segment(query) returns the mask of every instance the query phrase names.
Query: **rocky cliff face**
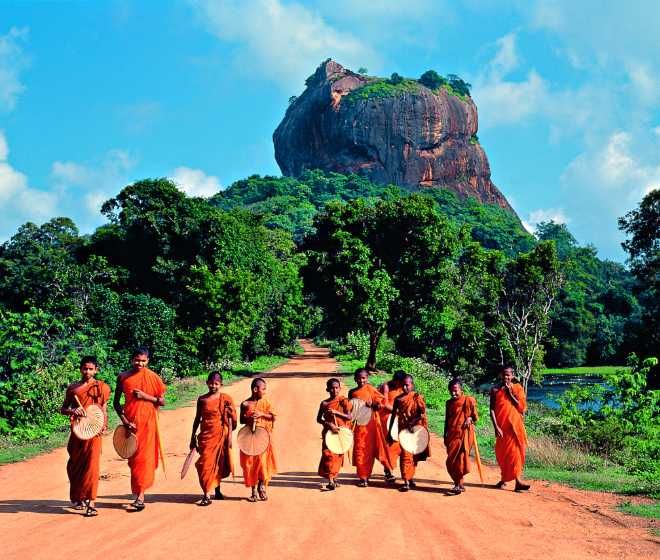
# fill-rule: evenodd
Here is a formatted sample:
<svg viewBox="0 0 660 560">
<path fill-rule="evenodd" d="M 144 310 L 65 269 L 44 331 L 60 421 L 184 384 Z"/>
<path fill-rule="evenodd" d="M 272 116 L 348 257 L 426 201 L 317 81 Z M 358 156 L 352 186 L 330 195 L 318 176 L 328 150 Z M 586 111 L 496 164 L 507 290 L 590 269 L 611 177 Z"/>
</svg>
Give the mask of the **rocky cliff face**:
<svg viewBox="0 0 660 560">
<path fill-rule="evenodd" d="M 432 90 L 412 81 L 407 81 L 394 87 L 388 83 L 354 73 L 330 59 L 319 66 L 314 75 L 308 79 L 305 91 L 290 104 L 285 116 L 273 134 L 276 161 L 285 175 L 298 176 L 305 169 L 319 168 L 323 170 L 367 175 L 373 182 L 411 187 L 440 187 L 449 189 L 461 196 L 473 196 L 485 203 L 495 204 L 513 211 L 503 195 L 490 180 L 490 169 L 485 152 L 474 138 L 478 127 L 477 109 L 471 98 L 453 95 L 444 88 Z"/>
</svg>

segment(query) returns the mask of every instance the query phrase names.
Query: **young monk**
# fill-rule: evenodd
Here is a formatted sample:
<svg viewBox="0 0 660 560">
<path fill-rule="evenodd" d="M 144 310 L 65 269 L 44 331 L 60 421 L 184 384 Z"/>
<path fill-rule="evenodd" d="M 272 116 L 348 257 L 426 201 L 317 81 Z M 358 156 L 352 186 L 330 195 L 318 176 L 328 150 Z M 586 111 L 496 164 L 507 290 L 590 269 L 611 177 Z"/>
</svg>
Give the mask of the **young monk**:
<svg viewBox="0 0 660 560">
<path fill-rule="evenodd" d="M 380 386 L 379 389 L 386 399 L 380 411 L 382 427 L 385 431 L 385 435 L 387 446 L 387 450 L 389 461 L 392 466 L 396 465 L 400 454 L 400 446 L 398 442 L 388 438 L 388 420 L 393 408 L 394 399 L 403 392 L 402 385 L 405 372 L 401 370 L 396 370 L 390 380 Z M 386 466 L 384 468 L 384 475 L 385 481 L 389 484 L 394 483 L 396 479 L 391 470 Z"/>
<path fill-rule="evenodd" d="M 381 418 L 379 414 L 372 413 L 369 423 L 363 426 L 355 425 L 354 432 L 353 463 L 356 467 L 360 487 L 367 487 L 369 478 L 372 472 L 375 459 L 379 460 L 384 466 L 391 470 L 384 433 L 381 423 Z M 358 386 L 349 391 L 348 399 L 359 398 L 374 411 L 378 411 L 383 405 L 385 401 L 384 396 L 368 382 L 368 371 L 362 367 L 355 371 L 354 378 Z"/>
<path fill-rule="evenodd" d="M 107 424 L 107 403 L 110 397 L 111 389 L 106 383 L 95 379 L 98 369 L 98 363 L 96 358 L 92 356 L 84 356 L 80 362 L 80 368 L 81 380 L 68 386 L 60 412 L 71 417 L 73 427 L 73 418 L 87 415 L 85 408 L 92 404 L 99 406 L 104 412 L 105 422 L 102 432 L 88 440 L 81 440 L 71 431 L 67 447 L 69 458 L 67 465 L 67 472 L 70 483 L 70 498 L 76 510 L 85 510 L 84 517 L 92 517 L 99 514 L 95 507 L 100 469 L 100 459 L 102 447 L 101 435 L 105 431 Z"/>
<path fill-rule="evenodd" d="M 331 377 L 326 384 L 326 389 L 330 397 L 321 402 L 317 416 L 317 422 L 323 426 L 322 435 L 322 454 L 318 470 L 318 475 L 329 480 L 326 490 L 334 490 L 338 486 L 337 477 L 344 461 L 344 454 L 338 455 L 328 449 L 325 442 L 325 436 L 328 431 L 338 433 L 340 428 L 350 425 L 352 405 L 348 399 L 340 395 L 341 385 L 339 380 Z"/>
<path fill-rule="evenodd" d="M 264 501 L 268 499 L 266 488 L 276 470 L 275 456 L 271 439 L 267 449 L 260 456 L 249 456 L 240 451 L 240 461 L 244 476 L 245 487 L 250 487 L 252 492 L 248 501 L 253 502 L 260 500 Z M 240 423 L 251 426 L 262 427 L 272 434 L 273 426 L 276 417 L 271 404 L 265 397 L 266 391 L 266 381 L 262 378 L 254 378 L 251 384 L 251 396 L 241 403 L 240 414 Z"/>
<path fill-rule="evenodd" d="M 502 489 L 508 481 L 515 480 L 515 492 L 529 490 L 530 486 L 521 481 L 522 470 L 524 466 L 527 438 L 523 420 L 523 415 L 526 410 L 526 398 L 522 385 L 513 383 L 513 368 L 509 366 L 503 366 L 500 371 L 500 382 L 490 390 L 490 414 L 495 432 L 496 439 L 495 450 L 497 462 L 501 470 L 501 479 L 495 486 Z"/>
<path fill-rule="evenodd" d="M 136 435 L 138 442 L 137 451 L 128 460 L 131 476 L 131 489 L 136 498 L 131 505 L 137 512 L 145 508 L 145 491 L 153 485 L 155 477 L 155 471 L 159 463 L 158 407 L 165 405 L 164 395 L 167 389 L 160 376 L 147 367 L 150 355 L 147 348 L 142 347 L 135 350 L 131 356 L 132 368 L 118 375 L 114 399 L 114 407 L 125 427 Z M 123 407 L 121 403 L 122 394 L 125 401 Z"/>
<path fill-rule="evenodd" d="M 233 401 L 230 396 L 220 392 L 222 385 L 222 376 L 220 372 L 216 371 L 209 374 L 207 381 L 208 393 L 199 397 L 197 401 L 196 415 L 193 423 L 190 449 L 197 449 L 200 455 L 195 464 L 203 494 L 199 506 L 207 506 L 211 504 L 210 492 L 214 489 L 214 499 L 219 500 L 225 499 L 220 490 L 221 480 L 229 476 L 233 470 L 231 454 L 232 442 L 232 432 L 237 423 L 236 414 Z M 201 425 L 200 434 L 196 436 L 197 429 Z"/>
<path fill-rule="evenodd" d="M 451 491 L 456 494 L 465 492 L 464 477 L 470 470 L 470 451 L 474 444 L 474 432 L 469 428 L 478 421 L 477 403 L 473 397 L 464 395 L 461 381 L 453 378 L 448 385 L 451 398 L 446 401 L 444 436 L 444 441 L 447 451 L 446 468 L 454 483 Z"/>
<path fill-rule="evenodd" d="M 410 430 L 419 423 L 427 428 L 426 406 L 422 395 L 414 391 L 414 383 L 412 375 L 405 375 L 403 379 L 402 393 L 395 398 L 388 432 L 391 431 L 394 417 L 398 418 L 399 430 L 406 429 Z M 398 490 L 405 492 L 416 487 L 414 476 L 418 462 L 426 460 L 431 454 L 429 445 L 425 450 L 415 455 L 401 448 L 400 457 L 400 468 L 403 484 Z"/>
</svg>

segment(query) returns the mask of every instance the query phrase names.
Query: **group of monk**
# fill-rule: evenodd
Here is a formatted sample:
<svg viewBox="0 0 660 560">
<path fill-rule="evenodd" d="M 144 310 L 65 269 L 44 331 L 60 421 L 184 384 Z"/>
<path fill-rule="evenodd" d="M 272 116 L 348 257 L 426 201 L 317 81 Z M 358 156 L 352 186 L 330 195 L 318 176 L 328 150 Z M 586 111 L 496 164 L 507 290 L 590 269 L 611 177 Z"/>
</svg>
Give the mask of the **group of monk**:
<svg viewBox="0 0 660 560">
<path fill-rule="evenodd" d="M 348 398 L 341 395 L 341 384 L 338 378 L 328 379 L 326 386 L 329 397 L 321 402 L 316 421 L 322 425 L 322 435 L 347 427 L 353 429 L 353 445 L 351 461 L 357 472 L 359 487 L 368 487 L 376 459 L 383 465 L 385 481 L 391 485 L 397 480 L 393 473 L 398 459 L 402 483 L 398 490 L 405 492 L 416 487 L 414 479 L 417 464 L 430 456 L 430 446 L 415 455 L 403 449 L 393 436 L 393 426 L 396 418 L 399 430 L 428 425 L 424 397 L 414 390 L 413 376 L 397 371 L 391 380 L 377 388 L 369 383 L 369 371 L 359 368 L 353 376 L 357 386 L 349 391 Z M 234 473 L 232 458 L 232 434 L 238 422 L 254 429 L 259 426 L 271 435 L 276 417 L 272 404 L 266 397 L 266 381 L 262 378 L 252 379 L 250 396 L 240 404 L 238 420 L 232 397 L 222 392 L 221 372 L 212 372 L 207 379 L 208 392 L 198 398 L 189 449 L 200 453 L 195 465 L 203 495 L 197 505 L 208 506 L 213 499 L 222 501 L 221 480 Z M 145 493 L 153 484 L 162 448 L 158 422 L 158 409 L 165 404 L 166 386 L 158 374 L 148 368 L 149 350 L 140 348 L 132 353 L 130 370 L 120 373 L 117 379 L 113 405 L 122 423 L 137 439 L 137 450 L 128 460 L 131 476 L 131 489 L 136 499 L 127 507 L 139 512 L 145 508 Z M 502 367 L 499 381 L 490 391 L 490 415 L 496 435 L 495 454 L 502 473 L 498 488 L 513 480 L 517 491 L 528 490 L 529 486 L 521 481 L 527 442 L 523 419 L 526 408 L 525 394 L 520 385 L 513 383 L 512 367 Z M 451 492 L 457 495 L 465 491 L 464 478 L 470 471 L 470 452 L 475 445 L 474 424 L 479 420 L 475 398 L 464 394 L 461 382 L 454 378 L 449 384 L 450 398 L 446 404 L 444 441 L 447 451 L 446 467 L 454 484 Z M 69 455 L 67 471 L 70 482 L 70 498 L 74 508 L 83 511 L 86 518 L 98 515 L 95 504 L 100 473 L 101 435 L 82 441 L 72 431 L 67 448 Z M 61 413 L 73 418 L 86 415 L 86 407 L 94 403 L 102 408 L 107 426 L 107 406 L 111 391 L 109 386 L 96 378 L 98 363 L 94 356 L 84 356 L 80 363 L 81 380 L 68 386 Z M 250 502 L 267 501 L 267 486 L 276 471 L 276 461 L 271 439 L 264 452 L 255 456 L 239 451 L 245 486 L 251 488 Z M 328 480 L 325 489 L 334 491 L 338 486 L 338 476 L 344 462 L 344 454 L 333 453 L 326 445 L 324 436 L 318 474 Z M 362 426 L 353 422 L 351 399 L 359 399 L 372 410 L 369 421 Z"/>
</svg>

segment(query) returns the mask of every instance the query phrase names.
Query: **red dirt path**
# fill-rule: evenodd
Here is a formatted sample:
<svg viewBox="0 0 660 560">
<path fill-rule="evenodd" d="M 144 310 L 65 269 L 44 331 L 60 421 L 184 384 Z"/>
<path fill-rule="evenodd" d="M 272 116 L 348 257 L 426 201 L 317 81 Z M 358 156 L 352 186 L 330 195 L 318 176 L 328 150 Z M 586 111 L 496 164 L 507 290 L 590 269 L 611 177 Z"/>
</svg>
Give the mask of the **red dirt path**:
<svg viewBox="0 0 660 560">
<path fill-rule="evenodd" d="M 178 472 L 186 455 L 194 409 L 189 407 L 161 413 L 168 472 L 167 480 L 158 472 L 156 484 L 147 495 L 147 509 L 131 514 L 125 508 L 130 488 L 128 466 L 115 455 L 110 437 L 104 437 L 98 505 L 100 516 L 88 520 L 69 508 L 65 466 L 67 455 L 63 448 L 19 464 L 0 466 L 0 556 L 4 558 L 113 558 L 120 555 L 135 558 L 294 558 L 310 559 L 335 557 L 343 560 L 379 558 L 506 559 L 606 559 L 659 558 L 658 540 L 629 518 L 611 511 L 615 498 L 604 494 L 584 492 L 538 482 L 527 495 L 478 486 L 475 474 L 469 476 L 467 493 L 448 497 L 449 480 L 444 467 L 445 454 L 439 439 L 433 438 L 433 459 L 419 466 L 417 477 L 420 489 L 403 494 L 384 486 L 379 465 L 371 488 L 359 489 L 351 465 L 344 466 L 344 484 L 335 492 L 322 491 L 316 471 L 320 454 L 320 427 L 314 422 L 318 404 L 325 396 L 324 382 L 336 369 L 336 362 L 323 350 L 303 341 L 306 352 L 268 374 L 268 395 L 278 414 L 274 435 L 279 472 L 271 484 L 269 502 L 249 503 L 245 499 L 249 493 L 239 478 L 222 483 L 227 499 L 202 509 L 193 504 L 201 497 L 194 468 L 182 482 Z M 237 403 L 249 395 L 249 379 L 225 388 Z M 486 468 L 487 483 L 498 481 L 497 469 Z"/>
</svg>

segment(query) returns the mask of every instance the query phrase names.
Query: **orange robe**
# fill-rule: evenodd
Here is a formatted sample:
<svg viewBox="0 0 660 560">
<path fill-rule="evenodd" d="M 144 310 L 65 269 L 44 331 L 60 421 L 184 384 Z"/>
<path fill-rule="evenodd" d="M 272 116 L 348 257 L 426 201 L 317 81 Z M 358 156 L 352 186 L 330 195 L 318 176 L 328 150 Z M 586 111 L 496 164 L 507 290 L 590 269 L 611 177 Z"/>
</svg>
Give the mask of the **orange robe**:
<svg viewBox="0 0 660 560">
<path fill-rule="evenodd" d="M 100 472 L 100 459 L 102 447 L 101 433 L 90 440 L 80 440 L 72 431 L 67 446 L 69 457 L 67 464 L 67 472 L 70 483 L 70 498 L 72 502 L 81 502 L 85 500 L 95 500 L 97 496 L 97 491 Z M 67 402 L 75 403 L 74 394 L 78 399 L 84 408 L 94 403 L 102 408 L 109 400 L 111 389 L 105 382 L 95 380 L 90 384 L 76 387 L 72 385 L 67 390 Z"/>
<path fill-rule="evenodd" d="M 138 389 L 152 396 L 163 397 L 166 390 L 166 386 L 158 375 L 147 367 L 136 373 L 129 371 L 121 374 L 123 391 L 125 397 L 124 412 L 127 419 L 137 426 L 136 435 L 138 442 L 137 451 L 128 461 L 131 474 L 131 489 L 134 494 L 140 494 L 152 486 L 155 478 L 155 471 L 159 463 L 159 449 L 157 428 L 158 424 L 157 417 L 158 412 L 157 407 L 154 403 L 136 399 L 133 393 L 133 389 Z"/>
<path fill-rule="evenodd" d="M 201 488 L 205 494 L 210 493 L 215 487 L 219 486 L 222 479 L 228 477 L 233 470 L 230 446 L 232 430 L 236 425 L 236 414 L 233 401 L 229 395 L 220 393 L 218 398 L 200 398 L 198 402 L 201 414 L 200 432 L 197 438 L 197 449 L 200 455 L 195 464 Z"/>
<path fill-rule="evenodd" d="M 277 469 L 272 439 L 272 431 L 274 422 L 261 418 L 257 420 L 256 425 L 265 428 L 271 435 L 271 439 L 267 448 L 260 456 L 249 456 L 240 451 L 240 462 L 243 472 L 245 486 L 250 487 L 257 486 L 258 482 L 263 481 L 267 486 Z M 265 398 L 260 398 L 256 403 L 255 410 L 266 413 L 274 413 L 271 403 Z"/>
<path fill-rule="evenodd" d="M 446 467 L 449 475 L 456 484 L 470 471 L 470 451 L 474 444 L 474 431 L 463 427 L 467 418 L 472 418 L 473 422 L 478 421 L 478 416 L 476 400 L 472 397 L 464 395 L 457 399 L 449 399 L 446 403 L 445 426 L 445 436 L 444 441 L 447 451 Z"/>
<path fill-rule="evenodd" d="M 352 461 L 356 467 L 358 478 L 363 479 L 368 479 L 372 472 L 375 459 L 379 460 L 383 465 L 390 469 L 392 468 L 389 458 L 380 414 L 372 413 L 369 423 L 364 426 L 356 425 L 354 429 L 354 441 Z M 349 393 L 349 397 L 380 404 L 384 403 L 384 397 L 376 388 L 368 384 L 360 388 L 355 388 Z"/>
<path fill-rule="evenodd" d="M 322 438 L 322 454 L 318 470 L 319 476 L 328 479 L 335 479 L 343 465 L 344 459 L 344 455 L 337 455 L 328 449 L 325 442 L 325 436 L 328 430 L 324 425 L 321 436 Z M 352 406 L 349 400 L 344 397 L 340 396 L 330 401 L 324 401 L 327 405 L 329 409 L 338 411 L 346 414 L 350 414 Z M 346 427 L 351 422 L 336 416 L 336 425 L 339 427 Z"/>
<path fill-rule="evenodd" d="M 521 384 L 513 384 L 511 389 L 515 397 L 519 402 L 518 406 L 514 405 L 504 389 L 499 386 L 491 388 L 491 397 L 494 401 L 493 408 L 497 423 L 503 433 L 503 437 L 496 437 L 495 451 L 497 462 L 501 470 L 501 480 L 505 482 L 520 478 L 524 467 L 527 438 L 522 416 L 526 410 L 526 397 Z"/>
<path fill-rule="evenodd" d="M 381 413 L 381 421 L 386 440 L 386 445 L 389 461 L 392 466 L 396 464 L 401 452 L 400 444 L 397 440 L 392 443 L 387 443 L 387 439 L 389 428 L 390 412 L 384 409 Z M 392 406 L 396 397 L 403 393 L 403 389 L 399 388 L 391 389 L 385 394 L 387 405 Z"/>
<path fill-rule="evenodd" d="M 426 407 L 423 397 L 418 393 L 411 391 L 410 393 L 400 395 L 397 399 L 398 406 L 397 411 L 397 415 L 400 429 L 407 425 L 407 421 L 412 418 L 422 416 L 419 423 L 425 427 L 429 426 L 428 425 L 425 413 Z M 400 469 L 402 478 L 406 481 L 411 480 L 414 476 L 417 463 L 431 456 L 430 443 L 424 451 L 416 455 L 408 452 L 401 448 L 400 459 Z"/>
</svg>

